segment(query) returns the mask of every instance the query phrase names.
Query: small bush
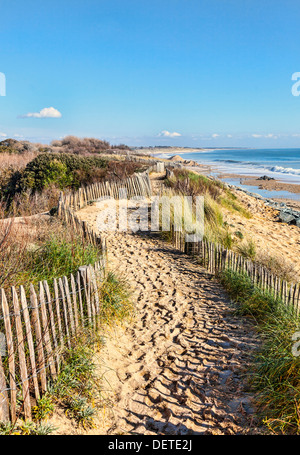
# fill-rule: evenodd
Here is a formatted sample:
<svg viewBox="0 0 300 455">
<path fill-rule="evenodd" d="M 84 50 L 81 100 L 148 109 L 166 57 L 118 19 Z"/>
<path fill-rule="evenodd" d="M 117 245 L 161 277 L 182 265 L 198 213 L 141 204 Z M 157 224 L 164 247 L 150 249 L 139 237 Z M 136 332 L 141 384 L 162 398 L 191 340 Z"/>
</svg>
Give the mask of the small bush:
<svg viewBox="0 0 300 455">
<path fill-rule="evenodd" d="M 244 237 L 243 233 L 240 231 L 235 231 L 234 233 L 236 237 L 237 237 L 242 240 Z"/>
<path fill-rule="evenodd" d="M 33 418 L 37 421 L 41 421 L 46 419 L 52 415 L 54 410 L 54 406 L 52 398 L 49 394 L 50 393 L 47 393 L 37 401 L 37 405 L 32 408 Z"/>
<path fill-rule="evenodd" d="M 99 168 L 105 168 L 108 162 L 98 157 L 86 157 L 64 154 L 41 154 L 27 165 L 20 179 L 20 188 L 23 190 L 29 189 L 33 191 L 41 191 L 46 188 L 51 184 L 54 183 L 61 189 L 69 187 L 78 188 L 81 184 L 77 170 L 87 174 L 92 170 Z"/>
</svg>

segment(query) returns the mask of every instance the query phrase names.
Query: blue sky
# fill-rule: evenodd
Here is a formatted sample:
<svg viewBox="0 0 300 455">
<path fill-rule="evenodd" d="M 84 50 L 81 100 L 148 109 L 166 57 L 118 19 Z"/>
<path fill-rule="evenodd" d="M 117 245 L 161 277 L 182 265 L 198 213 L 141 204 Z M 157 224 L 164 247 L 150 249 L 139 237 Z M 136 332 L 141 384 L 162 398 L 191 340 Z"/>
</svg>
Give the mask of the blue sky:
<svg viewBox="0 0 300 455">
<path fill-rule="evenodd" d="M 291 96 L 292 74 L 300 70 L 299 48 L 300 34 L 300 3 L 296 0 L 116 0 L 46 0 L 42 2 L 34 0 L 0 0 L 1 27 L 0 32 L 0 71 L 6 75 L 6 96 L 0 96 L 0 137 L 19 137 L 46 143 L 56 138 L 71 134 L 79 136 L 104 138 L 113 143 L 124 142 L 131 145 L 173 145 L 203 147 L 207 146 L 300 147 L 300 97 Z"/>
</svg>

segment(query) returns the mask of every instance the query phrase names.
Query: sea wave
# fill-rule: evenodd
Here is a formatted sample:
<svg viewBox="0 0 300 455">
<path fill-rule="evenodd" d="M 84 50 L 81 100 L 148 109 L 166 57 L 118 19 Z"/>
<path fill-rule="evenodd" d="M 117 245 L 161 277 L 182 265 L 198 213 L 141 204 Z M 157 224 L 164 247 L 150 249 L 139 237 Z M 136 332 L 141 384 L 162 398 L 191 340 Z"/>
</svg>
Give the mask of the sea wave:
<svg viewBox="0 0 300 455">
<path fill-rule="evenodd" d="M 277 173 L 293 175 L 299 175 L 300 177 L 300 169 L 275 165 L 271 165 L 269 166 L 263 165 L 253 162 L 238 160 L 234 160 L 230 159 L 226 160 L 217 159 L 213 161 L 216 161 L 221 162 L 229 164 L 239 165 L 245 168 L 250 166 L 252 169 L 261 172 L 268 172 L 266 171 Z"/>
<path fill-rule="evenodd" d="M 231 164 L 240 164 L 244 166 L 258 166 L 258 164 L 257 162 L 245 161 L 240 160 L 226 159 L 228 160 L 220 159 L 216 159 L 213 161 L 217 162 L 221 162 Z"/>
<path fill-rule="evenodd" d="M 270 166 L 265 168 L 273 172 L 280 173 L 288 174 L 293 175 L 300 175 L 300 169 L 291 168 L 287 168 L 280 166 Z"/>
</svg>

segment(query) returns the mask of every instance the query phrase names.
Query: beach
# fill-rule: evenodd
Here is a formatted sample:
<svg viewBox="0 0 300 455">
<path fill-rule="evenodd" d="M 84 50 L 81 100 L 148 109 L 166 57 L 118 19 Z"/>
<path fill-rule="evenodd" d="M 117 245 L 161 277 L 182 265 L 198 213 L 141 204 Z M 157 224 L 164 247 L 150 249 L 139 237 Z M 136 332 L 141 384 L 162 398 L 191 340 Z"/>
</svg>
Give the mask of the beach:
<svg viewBox="0 0 300 455">
<path fill-rule="evenodd" d="M 233 174 L 219 174 L 219 178 L 224 179 L 228 178 L 233 179 L 240 179 L 240 182 L 242 185 L 247 184 L 245 185 L 257 186 L 262 189 L 270 191 L 288 191 L 292 193 L 300 194 L 300 184 L 284 182 L 274 179 L 270 180 L 259 177 L 248 176 Z"/>
<path fill-rule="evenodd" d="M 281 202 L 285 202 L 289 208 L 300 209 L 300 180 L 298 172 L 300 173 L 300 169 L 297 168 L 299 151 L 292 149 L 291 158 L 286 167 L 276 164 L 276 160 L 278 156 L 278 150 L 274 151 L 274 158 L 271 149 L 265 152 L 265 161 L 258 152 L 260 150 L 246 149 L 229 149 L 185 148 L 175 147 L 163 148 L 155 147 L 157 148 L 143 149 L 152 155 L 165 161 L 175 161 L 181 164 L 186 168 L 221 180 L 224 182 L 258 194 L 266 198 Z M 269 177 L 266 180 L 261 178 L 265 176 Z M 292 163 L 295 168 L 288 167 Z M 257 162 L 252 158 L 256 156 Z"/>
</svg>

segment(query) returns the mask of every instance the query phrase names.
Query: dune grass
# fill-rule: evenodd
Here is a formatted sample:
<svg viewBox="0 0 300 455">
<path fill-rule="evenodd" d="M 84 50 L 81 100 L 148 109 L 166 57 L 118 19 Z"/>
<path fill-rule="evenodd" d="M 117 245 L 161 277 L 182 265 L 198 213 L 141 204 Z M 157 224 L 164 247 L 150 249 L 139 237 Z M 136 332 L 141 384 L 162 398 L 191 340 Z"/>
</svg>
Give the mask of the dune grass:
<svg viewBox="0 0 300 455">
<path fill-rule="evenodd" d="M 96 247 L 87 242 L 81 235 L 74 233 L 70 227 L 65 225 L 57 219 L 46 220 L 30 224 L 25 227 L 14 225 L 13 221 L 0 225 L 0 262 L 1 268 L 0 283 L 1 287 L 8 290 L 12 286 L 35 284 L 41 281 L 46 280 L 50 282 L 55 278 L 66 276 L 76 272 L 80 266 L 85 265 L 93 264 L 98 261 L 101 255 L 101 251 Z"/>
<path fill-rule="evenodd" d="M 85 265 L 93 264 L 99 260 L 100 256 L 99 249 L 84 240 L 80 235 L 72 233 L 67 229 L 63 229 L 58 233 L 52 232 L 42 245 L 38 246 L 37 248 L 29 249 L 25 257 L 25 264 L 26 270 L 19 273 L 18 277 L 19 281 L 30 282 L 35 284 L 43 280 L 51 280 L 56 277 L 68 276 L 72 273 L 76 272 L 80 266 Z"/>
<path fill-rule="evenodd" d="M 228 226 L 224 221 L 223 216 L 223 208 L 247 218 L 251 217 L 250 212 L 238 202 L 237 198 L 221 181 L 212 179 L 200 174 L 182 169 L 179 170 L 174 170 L 174 177 L 166 180 L 166 186 L 173 190 L 174 194 L 188 195 L 193 197 L 200 196 L 204 196 L 204 206 L 205 228 L 204 238 L 209 241 L 218 243 L 222 245 L 226 248 L 231 248 L 240 240 L 237 236 L 236 239 L 230 232 Z"/>
<path fill-rule="evenodd" d="M 256 403 L 259 416 L 270 432 L 277 434 L 300 434 L 300 357 L 293 355 L 292 348 L 294 342 L 292 338 L 295 332 L 299 331 L 300 323 L 299 316 L 271 294 L 253 285 L 249 276 L 228 270 L 221 274 L 220 279 L 225 288 L 236 304 L 238 314 L 251 316 L 256 323 L 262 342 L 259 351 L 254 358 L 252 369 L 249 373 L 251 377 L 251 385 L 256 395 Z"/>
</svg>

